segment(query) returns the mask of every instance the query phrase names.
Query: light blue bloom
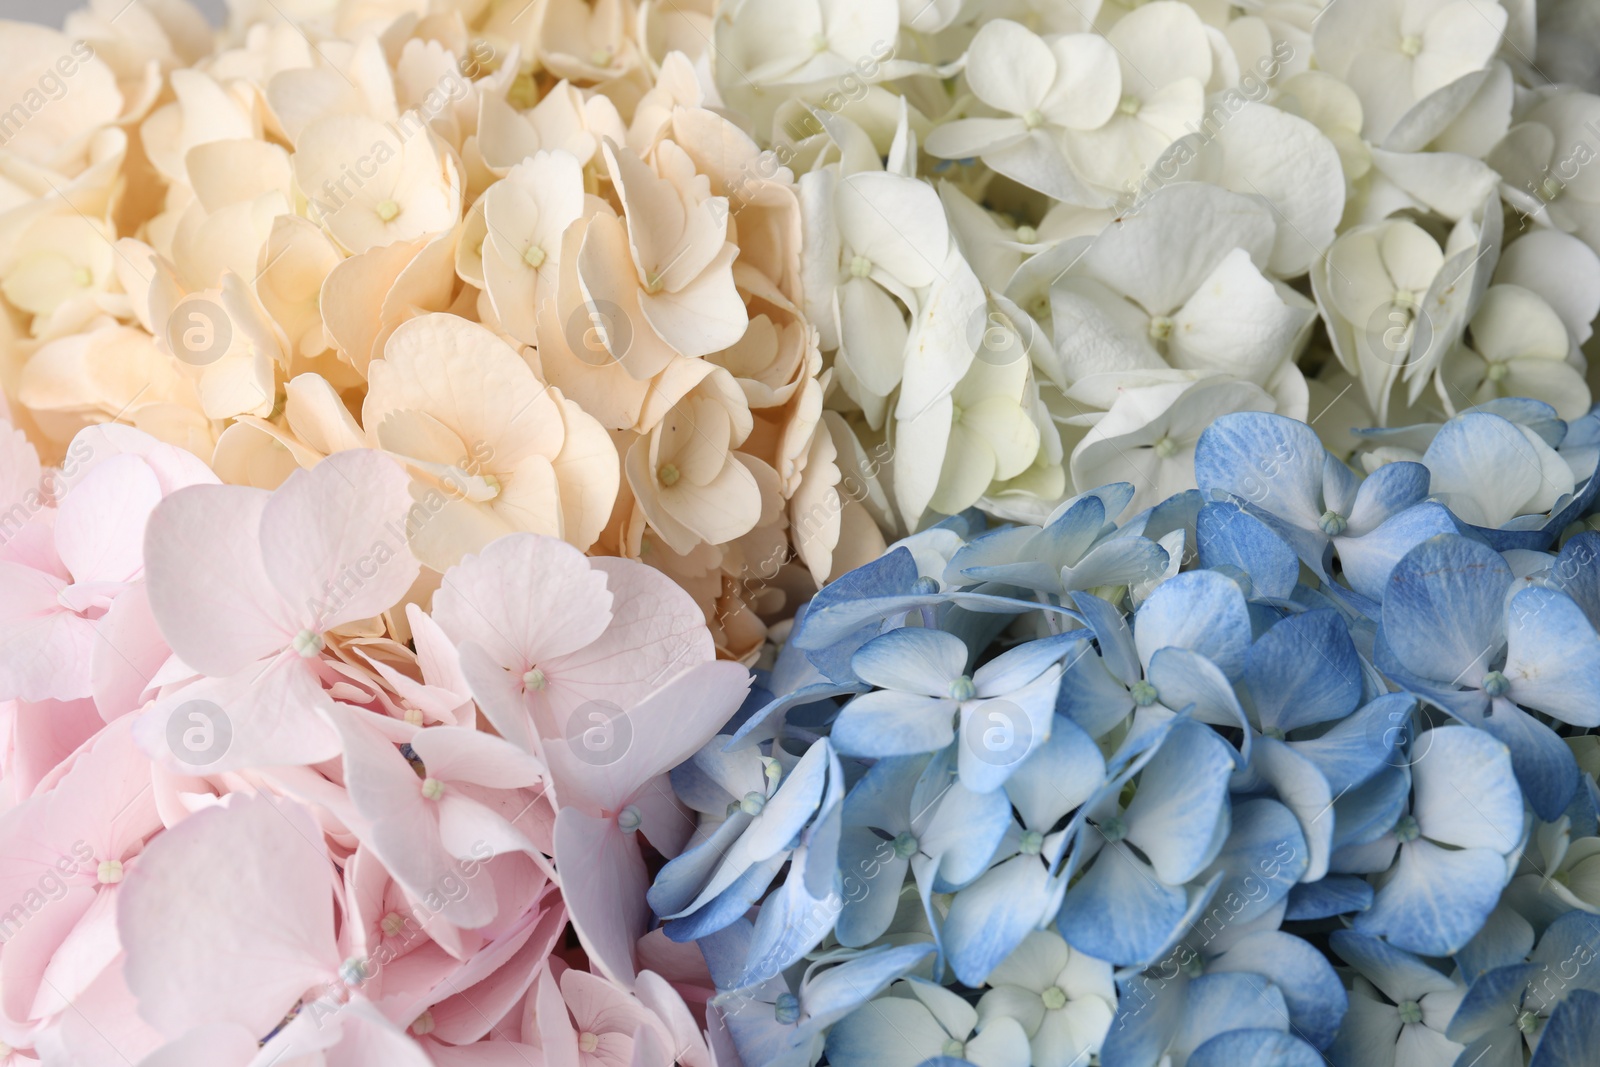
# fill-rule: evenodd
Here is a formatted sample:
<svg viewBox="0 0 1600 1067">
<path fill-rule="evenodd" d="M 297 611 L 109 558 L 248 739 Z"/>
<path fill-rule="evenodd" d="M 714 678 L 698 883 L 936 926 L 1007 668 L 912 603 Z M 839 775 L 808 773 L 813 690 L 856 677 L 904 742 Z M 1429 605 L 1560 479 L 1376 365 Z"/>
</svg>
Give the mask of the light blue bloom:
<svg viewBox="0 0 1600 1067">
<path fill-rule="evenodd" d="M 1444 535 L 1417 546 L 1396 565 L 1387 587 L 1377 652 L 1377 665 L 1396 681 L 1461 720 L 1493 734 L 1511 749 L 1518 777 L 1537 815 L 1549 821 L 1557 817 L 1570 801 L 1577 784 L 1577 767 L 1569 749 L 1546 725 L 1522 710 L 1527 707 L 1581 726 L 1600 725 L 1600 639 L 1578 605 L 1564 594 L 1543 588 L 1526 588 L 1507 599 L 1514 579 L 1510 568 L 1496 550 L 1458 535 Z"/>
<path fill-rule="evenodd" d="M 841 754 L 876 758 L 934 752 L 953 744 L 959 734 L 958 765 L 962 783 L 975 792 L 986 793 L 998 789 L 1025 757 L 1049 738 L 1064 659 L 1081 653 L 1088 636 L 1080 633 L 1025 643 L 1010 650 L 969 673 L 971 654 L 960 638 L 940 630 L 906 626 L 879 636 L 861 647 L 852 659 L 852 671 L 878 690 L 855 697 L 840 712 L 829 735 Z"/>
<path fill-rule="evenodd" d="M 831 953 L 809 965 L 793 984 L 782 976 L 773 975 L 758 982 L 748 981 L 743 966 L 750 953 L 752 931 L 749 922 L 742 921 L 699 941 L 719 993 L 709 1001 L 709 1009 L 721 1017 L 743 1063 L 777 1067 L 811 1067 L 821 1055 L 826 1028 L 932 957 L 933 946 L 926 943 Z"/>
<path fill-rule="evenodd" d="M 1233 750 L 1208 727 L 1181 717 L 1170 722 L 1161 741 L 1111 781 L 1080 811 L 1066 874 L 1077 879 L 1066 894 L 1056 925 L 1064 938 L 1076 948 L 1119 966 L 1146 964 L 1171 943 L 1193 904 L 1213 890 L 1221 875 L 1214 875 L 1209 886 L 1189 890 L 1185 887 L 1212 863 L 1226 840 L 1229 814 L 1226 791 L 1234 767 Z M 1124 806 L 1120 797 L 1128 781 L 1134 782 L 1133 796 Z"/>
<path fill-rule="evenodd" d="M 1493 969 L 1473 982 L 1450 1024 L 1447 1036 L 1465 1045 L 1461 1061 L 1469 1063 L 1477 1055 L 1487 1067 L 1506 1067 L 1523 1064 L 1523 1044 L 1534 1050 L 1533 1063 L 1556 1067 L 1572 1067 L 1593 1062 L 1595 1046 L 1580 1044 L 1593 1028 L 1593 1017 L 1583 1017 L 1595 1007 L 1600 982 L 1600 917 L 1575 911 L 1560 918 L 1546 930 L 1526 963 L 1515 963 Z M 1553 1032 L 1556 1039 L 1549 1052 L 1541 1052 L 1543 1038 Z"/>
<path fill-rule="evenodd" d="M 1336 1040 L 1327 1052 L 1334 1067 L 1450 1067 L 1464 1047 L 1446 1037 L 1446 1031 L 1468 989 L 1464 983 L 1437 970 L 1418 957 L 1376 938 L 1340 929 L 1330 935 L 1330 944 L 1335 953 L 1356 971 L 1347 1014 Z"/>
<path fill-rule="evenodd" d="M 1094 743 L 1071 721 L 1058 717 L 1048 742 L 1007 780 L 1004 793 L 1007 815 L 1015 807 L 1022 825 L 1007 820 L 1007 833 L 988 870 L 954 895 L 943 923 L 942 943 L 958 979 L 970 986 L 980 986 L 1000 962 L 1010 956 L 1031 932 L 1054 917 L 1066 888 L 1065 879 L 1054 873 L 1069 835 L 1053 828 L 1103 788 L 1106 763 Z"/>
<path fill-rule="evenodd" d="M 844 946 L 863 946 L 882 936 L 892 922 L 908 872 L 913 874 L 925 909 L 932 915 L 929 900 L 933 891 L 949 892 L 982 876 L 1013 822 L 1005 792 L 974 793 L 954 775 L 948 750 L 935 757 L 915 756 L 880 759 L 851 789 L 844 803 L 839 857 L 844 903 L 834 934 Z"/>
<path fill-rule="evenodd" d="M 1507 857 L 1519 848 L 1523 839 L 1523 805 L 1507 749 L 1488 734 L 1458 725 L 1427 730 L 1416 742 L 1422 754 L 1412 769 L 1412 801 L 1410 809 L 1372 849 L 1397 855 L 1392 871 L 1378 888 L 1372 907 L 1353 918 L 1355 931 L 1385 938 L 1393 945 L 1425 955 L 1448 956 L 1467 944 L 1493 909 L 1511 873 Z"/>
<path fill-rule="evenodd" d="M 1427 502 L 1429 471 L 1418 463 L 1390 463 L 1364 480 L 1325 450 L 1315 432 L 1302 422 L 1267 413 L 1247 412 L 1222 416 L 1202 434 L 1196 448 L 1196 479 L 1202 493 L 1209 500 L 1230 500 L 1260 518 L 1294 548 L 1301 560 L 1333 590 L 1367 611 L 1381 598 L 1389 570 L 1409 548 L 1430 536 L 1456 529 L 1446 509 Z M 1353 597 L 1333 580 L 1332 561 L 1336 557 Z"/>
</svg>

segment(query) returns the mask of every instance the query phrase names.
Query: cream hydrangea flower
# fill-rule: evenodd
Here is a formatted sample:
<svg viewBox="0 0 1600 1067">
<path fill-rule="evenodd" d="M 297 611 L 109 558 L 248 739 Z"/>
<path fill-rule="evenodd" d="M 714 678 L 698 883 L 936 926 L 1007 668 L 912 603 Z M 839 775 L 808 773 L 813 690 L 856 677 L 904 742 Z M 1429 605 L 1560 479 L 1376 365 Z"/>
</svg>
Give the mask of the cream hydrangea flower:
<svg viewBox="0 0 1600 1067">
<path fill-rule="evenodd" d="M 6 101 L 6 138 L 3 150 L 31 163 L 67 175 L 80 170 L 93 135 L 119 118 L 125 103 L 113 73 L 89 43 L 37 24 L 0 20 L 0 100 Z"/>
<path fill-rule="evenodd" d="M 505 178 L 491 186 L 482 198 L 485 233 L 483 248 L 483 286 L 503 330 L 525 344 L 537 344 L 537 310 L 544 301 L 554 299 L 554 290 L 560 269 L 563 232 L 585 211 L 583 170 L 577 159 L 563 151 L 541 152 L 513 168 Z"/>
<path fill-rule="evenodd" d="M 619 319 L 601 336 L 604 349 L 635 378 L 650 378 L 664 369 L 676 354 L 697 357 L 729 347 L 742 336 L 749 319 L 735 285 L 731 266 L 739 249 L 727 241 L 728 215 L 726 198 L 711 195 L 708 181 L 683 151 L 670 141 L 657 146 L 654 169 L 629 150 L 608 141 L 603 150 L 610 175 L 624 206 L 624 219 L 602 214 L 592 219 L 578 254 L 577 273 L 586 304 L 600 316 Z"/>
<path fill-rule="evenodd" d="M 396 127 L 361 115 L 330 115 L 310 123 L 297 142 L 293 159 L 296 184 L 311 201 L 313 220 L 321 223 L 339 244 L 354 255 L 381 246 L 449 230 L 460 217 L 460 183 L 453 160 L 442 153 L 415 113 L 407 113 Z M 405 129 L 422 127 L 405 136 Z"/>
<path fill-rule="evenodd" d="M 614 447 L 599 423 L 542 381 L 512 348 L 482 326 L 453 316 L 433 313 L 403 323 L 388 340 L 383 357 L 369 366 L 370 388 L 362 408 L 362 424 L 381 447 L 400 458 L 414 475 L 413 494 L 425 512 L 408 524 L 408 537 L 419 559 L 440 572 L 507 532 L 526 531 L 559 537 L 585 550 L 595 542 L 610 515 L 620 474 Z"/>
</svg>

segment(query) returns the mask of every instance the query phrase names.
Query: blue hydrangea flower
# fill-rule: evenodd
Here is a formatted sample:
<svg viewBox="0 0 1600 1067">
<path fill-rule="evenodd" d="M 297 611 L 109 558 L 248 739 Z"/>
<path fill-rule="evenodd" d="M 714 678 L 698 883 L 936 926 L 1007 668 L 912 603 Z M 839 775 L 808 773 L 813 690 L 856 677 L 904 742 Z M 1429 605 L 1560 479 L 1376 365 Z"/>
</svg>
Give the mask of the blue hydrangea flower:
<svg viewBox="0 0 1600 1067">
<path fill-rule="evenodd" d="M 1522 709 L 1532 709 L 1581 726 L 1600 726 L 1600 639 L 1575 600 L 1546 588 L 1525 588 L 1509 597 L 1514 576 L 1502 556 L 1490 547 L 1458 535 L 1444 535 L 1417 546 L 1396 565 L 1386 588 L 1376 664 L 1396 681 L 1464 722 L 1490 732 L 1511 749 L 1518 777 L 1535 811 L 1545 820 L 1555 819 L 1571 800 L 1579 776 L 1572 754 L 1549 727 Z"/>
</svg>

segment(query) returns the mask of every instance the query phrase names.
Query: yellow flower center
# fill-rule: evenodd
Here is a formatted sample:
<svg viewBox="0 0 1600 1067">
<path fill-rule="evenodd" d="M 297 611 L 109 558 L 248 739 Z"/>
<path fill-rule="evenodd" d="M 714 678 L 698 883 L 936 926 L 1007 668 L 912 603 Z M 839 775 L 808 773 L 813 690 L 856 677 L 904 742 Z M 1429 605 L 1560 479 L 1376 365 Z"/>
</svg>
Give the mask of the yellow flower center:
<svg viewBox="0 0 1600 1067">
<path fill-rule="evenodd" d="M 117 884 L 123 879 L 123 864 L 117 860 L 107 860 L 100 863 L 97 870 L 97 878 L 100 884 Z"/>
<path fill-rule="evenodd" d="M 94 279 L 92 271 L 87 267 L 79 267 L 74 274 L 74 279 L 77 285 L 86 288 L 92 285 Z"/>
<path fill-rule="evenodd" d="M 1401 41 L 1400 48 L 1401 52 L 1409 57 L 1416 57 L 1421 52 L 1423 43 L 1421 37 L 1416 35 L 1408 35 Z"/>
<path fill-rule="evenodd" d="M 1022 116 L 1025 126 L 1029 129 L 1034 129 L 1044 124 L 1045 119 L 1041 112 L 1036 109 L 1031 109 Z"/>
<path fill-rule="evenodd" d="M 386 223 L 393 221 L 401 212 L 401 207 L 395 200 L 385 200 L 377 205 L 375 210 L 380 220 Z"/>
<path fill-rule="evenodd" d="M 411 1028 L 414 1034 L 421 1036 L 432 1032 L 436 1026 L 430 1011 L 425 1011 L 413 1021 Z"/>
<path fill-rule="evenodd" d="M 1163 459 L 1170 459 L 1177 453 L 1178 449 L 1176 442 L 1169 438 L 1164 436 L 1155 443 L 1153 447 L 1157 456 Z"/>
<path fill-rule="evenodd" d="M 1138 97 L 1131 95 L 1127 95 L 1121 98 L 1118 108 L 1119 112 L 1130 117 L 1138 116 L 1142 108 L 1142 102 Z"/>
<path fill-rule="evenodd" d="M 421 785 L 421 792 L 423 797 L 431 801 L 437 801 L 442 795 L 444 791 L 443 783 L 434 778 L 430 777 L 424 779 Z"/>
<path fill-rule="evenodd" d="M 384 916 L 380 924 L 382 931 L 386 936 L 393 937 L 399 935 L 406 927 L 406 918 L 397 912 L 391 912 Z"/>
<path fill-rule="evenodd" d="M 547 686 L 547 679 L 544 673 L 538 667 L 532 667 L 523 676 L 523 684 L 528 690 L 541 691 Z"/>
<path fill-rule="evenodd" d="M 531 268 L 537 269 L 546 261 L 547 255 L 543 248 L 538 245 L 533 245 L 526 252 L 523 258 L 525 263 Z"/>
<path fill-rule="evenodd" d="M 681 474 L 677 467 L 673 463 L 662 464 L 658 471 L 658 479 L 663 486 L 669 488 L 673 486 L 679 481 Z"/>
<path fill-rule="evenodd" d="M 856 255 L 851 261 L 849 269 L 851 276 L 858 278 L 865 278 L 871 273 L 872 267 L 871 261 L 864 256 Z"/>
<path fill-rule="evenodd" d="M 1174 325 L 1172 318 L 1162 315 L 1158 315 L 1151 318 L 1148 332 L 1151 339 L 1157 341 L 1166 341 L 1170 336 Z"/>
<path fill-rule="evenodd" d="M 1487 379 L 1492 383 L 1498 383 L 1505 379 L 1509 373 L 1509 368 L 1505 363 L 1495 362 L 1489 364 L 1487 371 Z"/>
<path fill-rule="evenodd" d="M 579 1034 L 578 1039 L 578 1047 L 581 1053 L 592 1053 L 596 1048 L 598 1044 L 598 1036 L 591 1032 L 584 1031 Z"/>
<path fill-rule="evenodd" d="M 1018 242 L 1026 244 L 1031 244 L 1036 242 L 1038 238 L 1037 230 L 1033 227 L 1028 225 L 1018 226 L 1015 236 Z"/>
</svg>

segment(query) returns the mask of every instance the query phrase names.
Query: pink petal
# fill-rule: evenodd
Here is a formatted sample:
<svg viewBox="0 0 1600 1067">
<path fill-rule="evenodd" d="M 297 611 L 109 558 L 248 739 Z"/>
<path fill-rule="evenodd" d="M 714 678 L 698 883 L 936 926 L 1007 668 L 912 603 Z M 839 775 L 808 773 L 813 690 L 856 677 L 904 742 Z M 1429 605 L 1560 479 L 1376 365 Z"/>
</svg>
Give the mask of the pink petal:
<svg viewBox="0 0 1600 1067">
<path fill-rule="evenodd" d="M 95 704 L 106 722 L 137 709 L 143 704 L 142 697 L 156 673 L 171 653 L 162 636 L 151 611 L 146 587 L 142 583 L 128 586 L 113 600 L 110 608 L 95 624 L 97 639 L 90 655 L 90 678 Z"/>
<path fill-rule="evenodd" d="M 115 456 L 99 464 L 60 500 L 55 526 L 55 541 L 58 554 L 77 582 L 102 581 L 125 582 L 137 576 L 143 567 L 143 537 L 147 519 L 161 499 L 161 486 L 148 464 L 137 456 Z"/>
<path fill-rule="evenodd" d="M 333 871 L 323 847 L 321 833 L 305 807 L 291 801 L 233 793 L 222 805 L 198 812 L 152 841 L 122 887 L 118 922 L 127 954 L 125 969 L 128 985 L 138 999 L 139 1013 L 169 1037 L 211 1022 L 234 1022 L 257 1036 L 270 1032 L 304 993 L 332 977 L 339 967 L 333 928 Z"/>
<path fill-rule="evenodd" d="M 715 658 L 715 648 L 700 607 L 678 584 L 657 569 L 632 560 L 600 557 L 590 560 L 594 569 L 603 573 L 613 599 L 611 625 L 591 643 L 550 663 L 545 669 L 551 683 L 546 695 L 555 714 L 556 730 L 564 730 L 569 715 L 587 701 L 604 701 L 622 708 L 632 707 L 669 677 Z"/>
<path fill-rule="evenodd" d="M 586 746 L 576 721 L 569 728 L 570 738 L 551 739 L 545 749 L 561 805 L 581 804 L 592 814 L 615 815 L 653 778 L 679 764 L 712 737 L 739 708 L 752 682 L 747 671 L 736 663 L 713 661 L 696 666 L 678 675 L 634 707 L 603 724 L 610 742 L 603 747 Z M 596 711 L 604 717 L 612 712 Z"/>
<path fill-rule="evenodd" d="M 369 825 L 355 828 L 358 835 L 409 894 L 419 899 L 445 894 L 438 910 L 444 920 L 466 928 L 482 926 L 495 916 L 495 900 L 484 893 L 450 894 L 447 889 L 459 879 L 459 864 L 446 852 L 440 836 L 438 802 L 424 797 L 423 784 L 397 748 L 365 721 L 369 714 L 338 707 L 332 715 L 344 744 L 345 784 L 355 809 Z"/>
<path fill-rule="evenodd" d="M 425 764 L 429 776 L 445 781 L 462 782 L 498 789 L 512 789 L 536 785 L 544 779 L 545 769 L 539 761 L 506 741 L 474 730 L 458 727 L 433 727 L 418 731 L 411 740 L 412 747 Z"/>
<path fill-rule="evenodd" d="M 163 694 L 149 710 L 138 717 L 135 734 L 146 753 L 173 771 L 190 774 L 220 774 L 234 770 L 275 766 L 302 766 L 334 758 L 340 751 L 338 736 L 323 716 L 335 706 L 304 659 L 291 651 L 253 663 L 229 677 L 204 679 Z"/>
<path fill-rule="evenodd" d="M 644 897 L 649 878 L 636 839 L 618 829 L 615 819 L 596 818 L 571 807 L 560 810 L 555 825 L 555 860 L 562 879 L 562 889 L 571 921 L 595 968 L 617 983 L 631 987 L 635 972 L 634 944 L 645 932 L 650 914 Z M 575 1017 L 585 1019 L 577 1005 L 572 1005 Z"/>
<path fill-rule="evenodd" d="M 58 577 L 16 563 L 0 562 L 0 699 L 47 700 L 72 700 L 90 695 L 90 660 L 95 639 L 93 623 L 62 608 L 59 599 L 64 585 Z"/>
<path fill-rule="evenodd" d="M 295 470 L 273 494 L 261 517 L 260 536 L 266 572 L 301 624 L 317 633 L 351 621 L 376 616 L 396 604 L 409 590 L 421 569 L 406 542 L 405 519 L 412 502 L 408 489 L 411 480 L 399 464 L 380 452 L 353 450 L 333 454 L 312 468 Z"/>
<path fill-rule="evenodd" d="M 591 566 L 592 561 L 560 539 L 520 532 L 495 540 L 476 556 L 469 556 L 445 574 L 441 588 L 434 594 L 433 617 L 451 641 L 477 643 L 503 668 L 520 672 L 581 649 L 600 637 L 610 622 L 613 597 L 607 588 L 606 575 Z"/>
<path fill-rule="evenodd" d="M 150 517 L 146 531 L 145 566 L 151 609 L 169 646 L 186 665 L 213 677 L 227 677 L 287 646 L 298 629 L 292 610 L 271 583 L 261 555 L 260 520 L 271 494 L 248 487 L 202 485 L 183 489 L 163 501 Z"/>
</svg>

